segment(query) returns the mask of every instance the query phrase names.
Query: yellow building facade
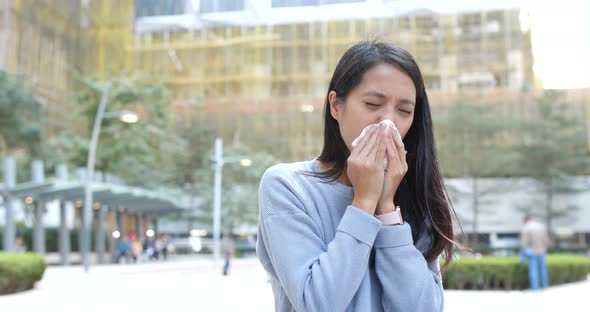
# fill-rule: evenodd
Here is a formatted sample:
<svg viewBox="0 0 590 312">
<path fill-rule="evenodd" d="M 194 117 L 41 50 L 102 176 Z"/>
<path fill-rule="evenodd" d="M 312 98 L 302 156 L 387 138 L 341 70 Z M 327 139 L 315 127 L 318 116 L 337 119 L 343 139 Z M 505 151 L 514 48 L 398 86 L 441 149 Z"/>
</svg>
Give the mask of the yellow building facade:
<svg viewBox="0 0 590 312">
<path fill-rule="evenodd" d="M 282 158 L 294 159 L 311 157 L 319 152 L 322 135 L 322 106 L 332 72 L 344 51 L 354 43 L 366 39 L 390 40 L 409 50 L 417 58 L 434 105 L 447 102 L 461 91 L 478 90 L 517 92 L 535 87 L 529 30 L 520 25 L 519 9 L 505 9 L 438 14 L 427 10 L 367 12 L 350 17 L 331 6 L 301 8 L 277 7 L 275 1 L 266 1 L 269 8 L 249 7 L 248 1 L 213 2 L 209 1 L 87 0 L 12 0 L 3 2 L 0 26 L 2 44 L 5 48 L 0 60 L 1 67 L 34 89 L 46 101 L 48 137 L 75 125 L 71 112 L 76 109 L 72 95 L 78 78 L 92 76 L 103 79 L 124 75 L 139 75 L 163 82 L 171 92 L 178 123 L 188 126 L 203 120 L 225 139 L 243 139 L 255 148 L 262 148 L 259 138 L 271 129 Z M 237 4 L 237 9 L 225 11 L 217 5 L 212 7 L 209 3 Z M 357 8 L 363 8 L 364 3 L 344 3 L 341 8 Z M 326 7 L 336 16 L 331 18 L 326 13 Z"/>
</svg>

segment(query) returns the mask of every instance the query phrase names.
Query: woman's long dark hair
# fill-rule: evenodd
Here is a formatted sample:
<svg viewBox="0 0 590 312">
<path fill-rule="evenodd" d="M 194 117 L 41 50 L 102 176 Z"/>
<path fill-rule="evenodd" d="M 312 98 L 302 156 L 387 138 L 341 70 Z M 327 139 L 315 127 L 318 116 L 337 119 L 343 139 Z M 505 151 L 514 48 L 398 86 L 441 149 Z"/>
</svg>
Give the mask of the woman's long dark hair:
<svg viewBox="0 0 590 312">
<path fill-rule="evenodd" d="M 433 261 L 444 252 L 446 260 L 442 269 L 447 267 L 453 257 L 453 230 L 451 213 L 453 209 L 444 185 L 438 164 L 429 104 L 420 70 L 412 55 L 395 44 L 375 41 L 359 42 L 347 50 L 336 67 L 327 92 L 335 91 L 338 98 L 344 103 L 348 95 L 361 81 L 365 72 L 377 64 L 390 64 L 398 66 L 412 79 L 416 89 L 416 103 L 413 123 L 403 141 L 407 151 L 408 171 L 395 196 L 395 201 L 401 208 L 404 219 L 412 225 L 412 233 L 415 243 L 421 231 L 426 230 L 432 242 L 425 256 L 427 261 Z M 338 123 L 331 115 L 328 94 L 325 99 L 324 118 L 324 146 L 318 161 L 334 164 L 329 170 L 315 175 L 327 180 L 335 181 L 345 169 L 350 153 L 341 135 Z"/>
</svg>

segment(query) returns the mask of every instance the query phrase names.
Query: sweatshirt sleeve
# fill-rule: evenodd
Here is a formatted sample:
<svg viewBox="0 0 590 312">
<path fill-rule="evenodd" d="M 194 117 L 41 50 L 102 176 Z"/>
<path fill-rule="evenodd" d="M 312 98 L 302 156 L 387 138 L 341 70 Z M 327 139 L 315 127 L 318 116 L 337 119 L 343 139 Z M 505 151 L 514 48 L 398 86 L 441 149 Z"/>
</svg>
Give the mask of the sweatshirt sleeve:
<svg viewBox="0 0 590 312">
<path fill-rule="evenodd" d="M 295 310 L 300 311 L 344 311 L 351 302 L 361 283 L 364 276 L 367 272 L 370 253 L 381 224 L 379 220 L 359 209 L 349 205 L 338 226 L 334 239 L 325 245 L 319 226 L 307 213 L 301 199 L 301 194 L 281 175 L 267 171 L 262 179 L 259 192 L 260 200 L 260 221 L 259 225 L 266 257 L 272 266 L 282 287 Z"/>
<path fill-rule="evenodd" d="M 438 260 L 427 263 L 422 253 L 414 245 L 410 226 L 407 222 L 401 225 L 382 226 L 375 241 L 375 263 L 376 273 L 383 289 L 382 305 L 385 311 L 443 311 L 444 299 L 442 280 L 439 267 Z"/>
</svg>

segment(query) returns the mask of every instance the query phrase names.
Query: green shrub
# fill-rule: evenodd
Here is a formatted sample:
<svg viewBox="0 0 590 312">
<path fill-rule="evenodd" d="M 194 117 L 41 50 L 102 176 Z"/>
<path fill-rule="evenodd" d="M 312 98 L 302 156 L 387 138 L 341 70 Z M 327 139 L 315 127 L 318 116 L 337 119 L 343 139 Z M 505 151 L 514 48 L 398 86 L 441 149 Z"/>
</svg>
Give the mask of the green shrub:
<svg viewBox="0 0 590 312">
<path fill-rule="evenodd" d="M 519 263 L 518 257 L 484 257 L 479 259 L 473 258 L 462 258 L 454 260 L 443 274 L 443 283 L 446 289 L 500 290 L 520 290 L 529 288 L 528 271 L 528 265 Z M 549 255 L 547 258 L 547 264 L 549 275 L 549 281 L 550 285 L 556 285 L 584 280 L 590 272 L 590 258 L 574 255 L 567 255 Z"/>
<path fill-rule="evenodd" d="M 58 239 L 59 241 L 59 228 L 55 227 L 48 227 L 44 229 L 45 233 L 46 243 L 46 252 L 50 253 L 55 252 L 59 252 Z M 17 231 L 16 236 L 22 237 L 24 241 L 25 245 L 29 251 L 33 249 L 33 229 L 22 226 L 17 226 Z M 70 252 L 78 252 L 78 244 L 79 240 L 78 235 L 78 229 L 69 229 Z M 3 241 L 3 235 L 4 231 L 3 227 L 0 227 L 0 245 Z"/>
<path fill-rule="evenodd" d="M 42 255 L 30 253 L 6 253 L 0 252 L 0 295 L 5 294 L 13 293 L 33 288 L 35 283 L 41 279 L 47 266 Z"/>
</svg>

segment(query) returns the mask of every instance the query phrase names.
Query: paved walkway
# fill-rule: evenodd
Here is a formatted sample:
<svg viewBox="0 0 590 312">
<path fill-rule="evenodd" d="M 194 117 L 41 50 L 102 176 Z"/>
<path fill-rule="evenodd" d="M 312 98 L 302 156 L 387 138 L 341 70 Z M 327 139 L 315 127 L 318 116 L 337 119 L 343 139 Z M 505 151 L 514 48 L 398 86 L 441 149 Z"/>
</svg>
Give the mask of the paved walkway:
<svg viewBox="0 0 590 312">
<path fill-rule="evenodd" d="M 241 259 L 234 262 L 231 275 L 225 277 L 221 275 L 221 264 L 214 266 L 209 259 L 189 259 L 185 258 L 166 263 L 154 263 L 137 265 L 107 266 L 93 266 L 89 274 L 84 274 L 81 267 L 50 267 L 42 280 L 34 290 L 12 295 L 0 296 L 0 311 L 37 312 L 42 311 L 77 312 L 106 311 L 113 312 L 124 311 L 157 312 L 192 311 L 274 311 L 272 291 L 265 274 L 256 259 Z M 521 291 L 507 292 L 489 291 L 485 292 L 463 291 L 445 291 L 446 311 L 456 312 L 471 311 L 485 312 L 534 311 L 590 311 L 588 307 L 588 297 L 590 293 L 590 281 L 551 288 L 541 292 Z"/>
</svg>

